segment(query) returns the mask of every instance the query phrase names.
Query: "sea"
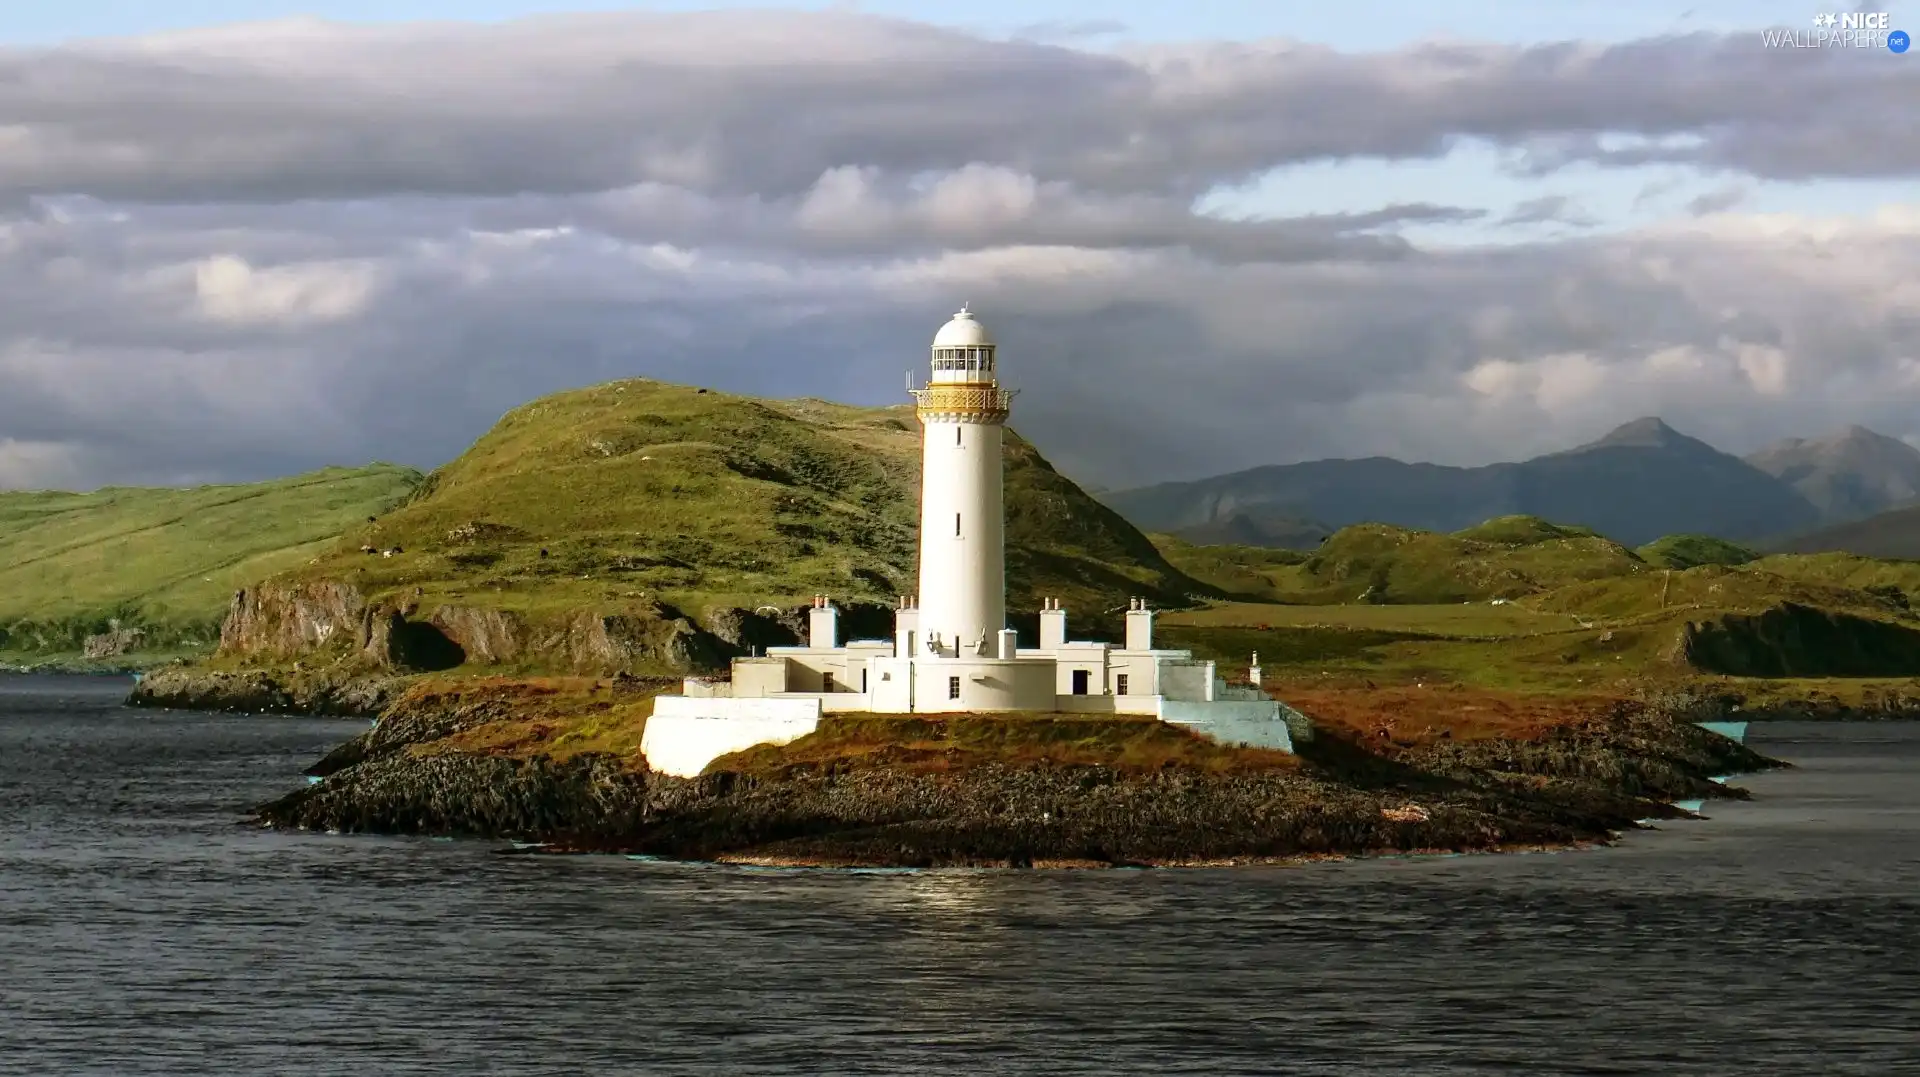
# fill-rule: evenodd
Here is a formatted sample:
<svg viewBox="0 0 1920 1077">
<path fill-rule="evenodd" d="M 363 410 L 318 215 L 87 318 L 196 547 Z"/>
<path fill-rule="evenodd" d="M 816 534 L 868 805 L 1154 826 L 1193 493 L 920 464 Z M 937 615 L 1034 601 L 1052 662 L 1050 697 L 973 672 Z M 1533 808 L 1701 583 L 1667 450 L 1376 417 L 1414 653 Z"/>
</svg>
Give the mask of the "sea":
<svg viewBox="0 0 1920 1077">
<path fill-rule="evenodd" d="M 1284 867 L 1197 870 L 876 872 L 756 869 L 607 857 L 503 856 L 500 843 L 276 832 L 243 824 L 248 807 L 301 785 L 303 767 L 365 722 L 126 710 L 122 679 L 0 677 L 0 1075 L 413 1074 L 1538 1074 L 1887 1075 L 1920 1072 L 1920 724 L 1754 724 L 1749 742 L 1796 767 L 1740 780 L 1756 796 L 1595 849 L 1533 854 L 1371 859 Z"/>
</svg>

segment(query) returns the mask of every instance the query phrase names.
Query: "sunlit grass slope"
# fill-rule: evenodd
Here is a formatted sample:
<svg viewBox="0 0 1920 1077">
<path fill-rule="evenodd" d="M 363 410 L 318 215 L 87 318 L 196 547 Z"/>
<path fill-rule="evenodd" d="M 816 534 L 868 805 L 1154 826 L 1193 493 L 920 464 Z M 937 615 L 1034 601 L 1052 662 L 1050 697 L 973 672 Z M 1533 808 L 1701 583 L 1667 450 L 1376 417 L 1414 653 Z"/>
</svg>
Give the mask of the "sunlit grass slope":
<svg viewBox="0 0 1920 1077">
<path fill-rule="evenodd" d="M 911 407 L 861 408 L 813 400 L 773 401 L 637 379 L 560 393 L 514 409 L 464 454 L 431 475 L 418 498 L 374 524 L 359 524 L 296 575 L 353 582 L 369 599 L 503 609 L 537 617 L 572 610 L 615 611 L 657 601 L 697 614 L 714 608 L 804 604 L 812 594 L 891 605 L 895 595 L 914 592 L 921 435 Z M 1132 594 L 1175 605 L 1213 590 L 1175 569 L 1145 536 L 1056 472 L 1032 447 L 1009 431 L 1005 460 L 1009 601 L 1014 610 L 1037 609 L 1041 596 L 1059 597 L 1084 611 L 1121 605 Z"/>
<path fill-rule="evenodd" d="M 87 635 L 102 631 L 113 621 L 144 630 L 152 647 L 211 642 L 233 591 L 268 575 L 302 565 L 332 544 L 343 531 L 406 500 L 422 479 L 418 471 L 379 463 L 358 469 L 330 468 L 291 478 L 253 484 L 188 488 L 107 488 L 89 493 L 0 492 L 0 651 L 51 652 L 77 650 Z"/>
</svg>

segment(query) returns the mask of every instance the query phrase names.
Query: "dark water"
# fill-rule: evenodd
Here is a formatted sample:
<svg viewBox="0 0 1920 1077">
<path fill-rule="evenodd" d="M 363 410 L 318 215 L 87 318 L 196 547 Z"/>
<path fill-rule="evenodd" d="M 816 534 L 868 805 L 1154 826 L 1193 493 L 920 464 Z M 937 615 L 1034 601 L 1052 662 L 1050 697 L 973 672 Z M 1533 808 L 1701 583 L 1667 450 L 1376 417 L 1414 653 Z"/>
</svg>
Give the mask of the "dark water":
<svg viewBox="0 0 1920 1077">
<path fill-rule="evenodd" d="M 1757 726 L 1755 744 L 1802 766 L 1748 782 L 1761 798 L 1597 852 L 1401 860 L 1239 871 L 858 874 L 496 856 L 487 844 L 278 834 L 233 825 L 244 807 L 299 783 L 298 770 L 361 723 L 133 712 L 117 709 L 118 682 L 0 679 L 0 1074 L 1152 1073 L 1451 1074 L 1920 1074 L 1920 725 Z"/>
</svg>

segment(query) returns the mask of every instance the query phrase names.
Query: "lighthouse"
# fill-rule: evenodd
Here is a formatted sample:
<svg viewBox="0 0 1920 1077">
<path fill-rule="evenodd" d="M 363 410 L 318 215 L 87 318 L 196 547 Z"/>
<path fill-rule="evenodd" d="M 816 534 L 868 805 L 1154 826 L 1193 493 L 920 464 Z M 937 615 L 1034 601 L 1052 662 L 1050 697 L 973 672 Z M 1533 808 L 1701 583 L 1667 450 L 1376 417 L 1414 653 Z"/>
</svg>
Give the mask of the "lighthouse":
<svg viewBox="0 0 1920 1077">
<path fill-rule="evenodd" d="M 994 655 L 996 637 L 1006 626 L 1002 442 L 1013 393 L 998 385 L 996 346 L 980 321 L 964 306 L 932 338 L 930 378 L 925 388 L 913 390 L 922 431 L 922 468 L 917 627 L 921 657 L 977 658 Z"/>
<path fill-rule="evenodd" d="M 1154 645 L 1154 612 L 1142 596 L 1128 599 L 1124 643 L 1070 640 L 1063 599 L 1042 597 L 1036 646 L 1023 648 L 1007 621 L 1002 447 L 1013 393 L 999 385 L 997 348 L 985 327 L 964 305 L 932 338 L 930 378 L 913 393 L 923 443 L 917 604 L 903 601 L 895 612 L 892 638 L 841 639 L 833 595 L 812 595 L 806 642 L 733 658 L 726 680 L 688 676 L 681 694 L 656 696 L 640 748 L 654 772 L 692 778 L 718 758 L 756 745 L 778 745 L 814 733 L 828 713 L 921 714 L 1053 713 L 1153 717 L 1226 744 L 1291 751 L 1294 728 L 1311 735 L 1306 719 L 1265 694 L 1258 684 L 1257 656 L 1251 685 L 1228 684 L 1211 660 Z"/>
</svg>

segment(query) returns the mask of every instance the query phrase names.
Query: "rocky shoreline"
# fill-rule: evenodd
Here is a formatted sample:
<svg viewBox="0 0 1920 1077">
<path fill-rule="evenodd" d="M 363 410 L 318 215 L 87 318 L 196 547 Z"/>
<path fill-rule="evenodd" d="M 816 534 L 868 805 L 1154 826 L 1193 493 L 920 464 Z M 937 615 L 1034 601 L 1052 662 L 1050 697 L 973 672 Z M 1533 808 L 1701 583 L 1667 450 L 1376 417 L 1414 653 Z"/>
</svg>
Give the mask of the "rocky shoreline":
<svg viewBox="0 0 1920 1077">
<path fill-rule="evenodd" d="M 404 696 L 377 724 L 312 767 L 316 781 L 258 809 L 255 822 L 272 827 L 344 832 L 454 836 L 540 844 L 539 852 L 628 853 L 682 860 L 874 867 L 1142 866 L 1247 863 L 1389 853 L 1495 851 L 1605 843 L 1649 820 L 1687 817 L 1673 801 L 1747 796 L 1711 779 L 1780 765 L 1667 710 L 1637 704 L 1531 739 L 1440 740 L 1413 746 L 1367 744 L 1346 735 L 1319 735 L 1296 757 L 1209 747 L 1202 762 L 1143 767 L 868 744 L 809 754 L 804 743 L 741 754 L 690 780 L 651 773 L 635 758 L 593 751 L 568 757 L 455 748 L 461 737 L 513 718 L 506 701 L 453 702 L 429 694 Z"/>
<path fill-rule="evenodd" d="M 148 671 L 130 692 L 127 702 L 129 706 L 227 712 L 376 718 L 401 695 L 413 678 L 405 675 L 356 672 L 246 669 L 226 670 L 181 665 Z"/>
</svg>

